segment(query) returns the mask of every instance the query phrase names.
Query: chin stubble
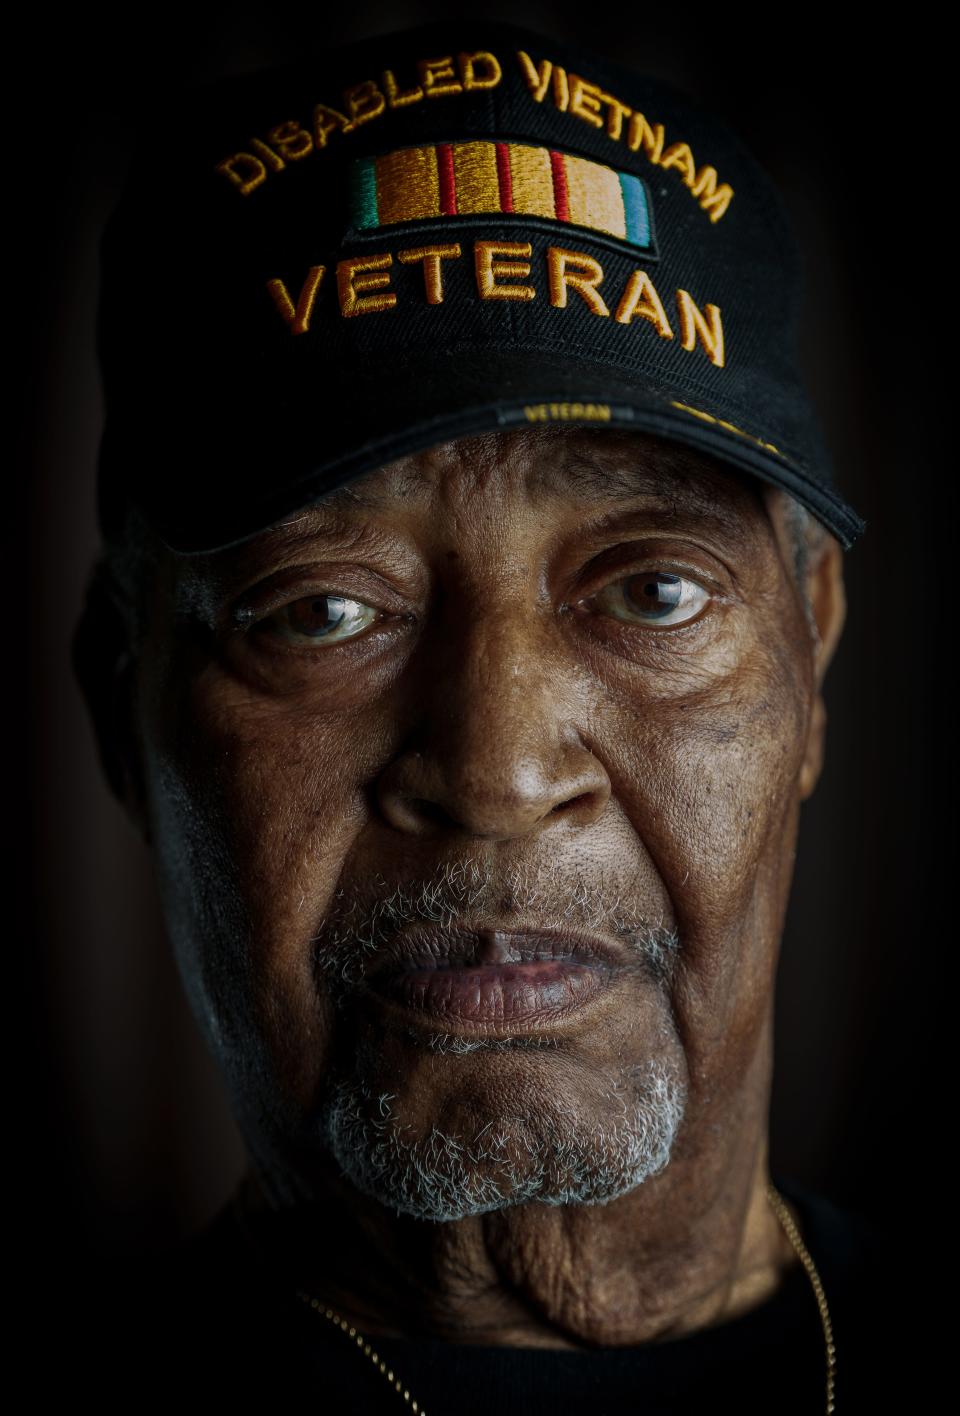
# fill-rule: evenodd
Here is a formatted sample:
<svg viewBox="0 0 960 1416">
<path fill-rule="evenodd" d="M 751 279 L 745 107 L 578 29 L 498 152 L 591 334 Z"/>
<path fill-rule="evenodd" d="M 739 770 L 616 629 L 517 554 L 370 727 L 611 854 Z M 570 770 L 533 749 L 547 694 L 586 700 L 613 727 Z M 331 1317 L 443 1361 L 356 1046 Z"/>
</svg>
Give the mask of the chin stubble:
<svg viewBox="0 0 960 1416">
<path fill-rule="evenodd" d="M 467 1141 L 433 1126 L 425 1136 L 411 1138 L 395 1106 L 395 1094 L 376 1093 L 355 1078 L 339 1078 L 323 1115 L 325 1138 L 342 1171 L 359 1190 L 397 1212 L 434 1221 L 450 1221 L 532 1201 L 553 1205 L 599 1205 L 621 1197 L 666 1167 L 685 1108 L 685 1084 L 676 1071 L 660 1058 L 651 1058 L 644 1067 L 625 1069 L 620 1081 L 598 1097 L 610 1119 L 594 1123 L 574 1107 L 565 1108 L 554 1098 L 511 1115 L 499 1115 Z"/>
<path fill-rule="evenodd" d="M 402 1115 L 397 1094 L 372 1088 L 365 1079 L 334 1065 L 318 1119 L 322 1142 L 357 1189 L 399 1213 L 444 1222 L 532 1201 L 553 1205 L 599 1205 L 618 1198 L 665 1168 L 684 1113 L 687 1085 L 664 1036 L 667 1051 L 638 1065 L 624 1065 L 592 1090 L 586 1112 L 561 1094 L 540 1090 L 469 1136 L 451 1134 L 435 1125 L 418 1135 Z M 489 910 L 555 925 L 560 922 L 613 934 L 626 941 L 653 982 L 662 987 L 672 974 L 678 947 L 677 935 L 625 908 L 621 895 L 550 868 L 515 869 L 505 882 L 477 859 L 442 867 L 432 879 L 389 886 L 378 876 L 379 896 L 364 903 L 340 890 L 315 940 L 314 966 L 335 1006 L 343 1010 L 363 978 L 365 965 L 401 927 L 418 920 L 455 926 L 468 912 Z M 455 1058 L 477 1052 L 549 1051 L 559 1046 L 553 1037 L 475 1039 L 440 1033 L 425 1035 L 410 1031 L 410 1045 Z"/>
</svg>

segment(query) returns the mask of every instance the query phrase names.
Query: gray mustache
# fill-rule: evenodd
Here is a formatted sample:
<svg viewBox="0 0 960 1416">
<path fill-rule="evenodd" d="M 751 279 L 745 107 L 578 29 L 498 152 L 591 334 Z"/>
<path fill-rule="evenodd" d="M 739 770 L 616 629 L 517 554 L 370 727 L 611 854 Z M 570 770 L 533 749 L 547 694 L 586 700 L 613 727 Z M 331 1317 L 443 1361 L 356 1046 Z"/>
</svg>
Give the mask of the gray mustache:
<svg viewBox="0 0 960 1416">
<path fill-rule="evenodd" d="M 544 927 L 570 926 L 615 936 L 635 952 L 637 959 L 660 984 L 670 981 L 679 949 L 679 934 L 624 898 L 624 881 L 609 885 L 600 871 L 595 881 L 554 862 L 534 861 L 496 869 L 478 855 L 440 863 L 431 876 L 388 881 L 379 871 L 371 880 L 342 885 L 334 893 L 329 908 L 311 939 L 314 974 L 335 989 L 351 989 L 362 983 L 369 964 L 402 928 L 421 921 L 444 927 L 462 926 L 485 913 Z"/>
</svg>

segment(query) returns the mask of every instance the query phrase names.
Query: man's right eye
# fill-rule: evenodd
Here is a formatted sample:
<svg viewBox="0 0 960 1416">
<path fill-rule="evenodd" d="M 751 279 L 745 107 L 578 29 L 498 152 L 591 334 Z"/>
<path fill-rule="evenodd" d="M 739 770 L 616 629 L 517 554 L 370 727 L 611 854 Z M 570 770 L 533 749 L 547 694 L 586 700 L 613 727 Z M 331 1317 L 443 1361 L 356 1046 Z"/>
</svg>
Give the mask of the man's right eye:
<svg viewBox="0 0 960 1416">
<path fill-rule="evenodd" d="M 287 604 L 258 620 L 253 627 L 257 632 L 266 632 L 298 645 L 339 643 L 357 636 L 380 618 L 383 612 L 362 602 L 335 593 L 315 592 Z"/>
</svg>

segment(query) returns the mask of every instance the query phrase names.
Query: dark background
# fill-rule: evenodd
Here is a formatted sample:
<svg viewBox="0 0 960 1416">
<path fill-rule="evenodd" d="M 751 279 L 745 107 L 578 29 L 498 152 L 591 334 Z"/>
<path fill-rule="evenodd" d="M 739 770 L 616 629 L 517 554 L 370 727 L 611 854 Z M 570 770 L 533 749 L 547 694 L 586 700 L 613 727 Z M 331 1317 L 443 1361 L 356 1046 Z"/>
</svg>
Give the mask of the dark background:
<svg viewBox="0 0 960 1416">
<path fill-rule="evenodd" d="M 949 394 L 933 341 L 956 324 L 956 278 L 944 235 L 953 158 L 938 40 L 922 9 L 898 17 L 896 30 L 865 23 L 838 31 L 839 8 L 615 10 L 604 5 L 516 3 L 484 8 L 672 80 L 707 102 L 737 130 L 781 187 L 807 259 L 804 364 L 845 494 L 867 521 L 866 535 L 845 556 L 848 621 L 825 687 L 829 721 L 826 768 L 814 797 L 805 804 L 778 988 L 777 1056 L 771 1124 L 772 1164 L 909 1240 L 925 1210 L 940 1102 L 931 1051 L 941 964 L 930 890 L 952 868 L 952 846 L 934 809 L 933 786 L 951 766 L 943 686 L 947 587 L 937 590 L 933 530 L 954 518 L 945 429 Z M 96 544 L 93 479 L 102 408 L 93 348 L 97 237 L 122 177 L 137 124 L 167 103 L 176 84 L 288 60 L 337 41 L 448 13 L 449 5 L 354 5 L 350 22 L 305 6 L 107 11 L 80 6 L 54 21 L 39 6 L 7 32 L 6 118 L 1 143 L 7 232 L 15 241 L 2 278 L 13 391 L 15 511 L 9 522 L 7 627 L 16 628 L 7 680 L 12 886 L 10 957 L 26 964 L 8 991 L 9 1019 L 25 1038 L 8 1073 L 17 1197 L 15 1210 L 39 1251 L 59 1257 L 51 1282 L 75 1260 L 144 1253 L 204 1221 L 227 1196 L 243 1157 L 219 1078 L 188 1013 L 160 917 L 149 856 L 101 781 L 89 726 L 68 665 L 68 645 Z"/>
</svg>

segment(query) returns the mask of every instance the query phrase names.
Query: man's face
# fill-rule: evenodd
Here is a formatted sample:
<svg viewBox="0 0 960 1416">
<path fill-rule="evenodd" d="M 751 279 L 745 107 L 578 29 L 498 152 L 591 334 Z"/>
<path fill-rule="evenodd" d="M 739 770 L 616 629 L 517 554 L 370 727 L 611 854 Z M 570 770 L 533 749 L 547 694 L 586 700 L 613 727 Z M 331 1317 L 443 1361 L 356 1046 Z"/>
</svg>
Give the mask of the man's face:
<svg viewBox="0 0 960 1416">
<path fill-rule="evenodd" d="M 781 500 L 759 481 L 651 436 L 569 428 L 484 435 L 399 460 L 233 549 L 201 557 L 164 556 L 153 594 L 137 682 L 147 829 L 156 853 L 164 906 L 193 1008 L 228 1079 L 247 1142 L 268 1169 L 282 1168 L 298 1193 L 312 1194 L 341 1171 L 359 1189 L 397 1210 L 442 1220 L 524 1201 L 595 1203 L 624 1193 L 676 1161 L 705 1165 L 725 1132 L 766 1101 L 777 946 L 789 890 L 799 810 L 819 771 L 817 651 L 792 574 Z"/>
</svg>

